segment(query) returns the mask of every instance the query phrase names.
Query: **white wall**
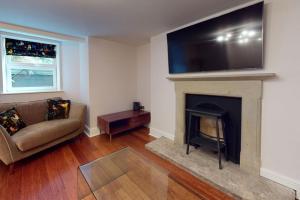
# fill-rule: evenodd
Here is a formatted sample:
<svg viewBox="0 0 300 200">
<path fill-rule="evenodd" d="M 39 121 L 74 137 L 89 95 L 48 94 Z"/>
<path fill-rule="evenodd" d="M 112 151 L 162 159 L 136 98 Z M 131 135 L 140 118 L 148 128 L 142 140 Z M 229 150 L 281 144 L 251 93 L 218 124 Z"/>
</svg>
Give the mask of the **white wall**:
<svg viewBox="0 0 300 200">
<path fill-rule="evenodd" d="M 161 35 L 151 38 L 151 122 L 150 133 L 155 136 L 163 135 L 173 140 L 175 133 L 175 92 L 174 83 L 166 79 L 168 75 L 168 61 L 167 42 L 165 33 Z"/>
<path fill-rule="evenodd" d="M 266 69 L 277 73 L 279 77 L 277 80 L 267 81 L 264 83 L 264 87 L 262 111 L 262 175 L 275 179 L 282 182 L 286 182 L 295 188 L 297 186 L 300 193 L 300 161 L 299 157 L 300 137 L 299 121 L 300 105 L 300 89 L 299 91 L 300 80 L 299 76 L 300 72 L 300 53 L 299 49 L 300 39 L 300 0 L 287 0 L 283 1 L 277 0 L 268 0 L 266 3 L 266 36 L 265 59 L 265 65 Z"/>
<path fill-rule="evenodd" d="M 87 106 L 86 121 L 86 125 L 88 129 L 90 125 L 90 119 L 89 115 L 90 109 L 90 99 L 89 80 L 89 51 L 88 38 L 85 38 L 85 41 L 81 43 L 80 44 L 80 86 L 79 91 L 80 89 L 80 94 L 81 102 L 85 104 Z M 89 132 L 89 130 L 85 130 L 88 132 Z"/>
<path fill-rule="evenodd" d="M 137 47 L 137 56 L 136 60 L 137 70 L 137 101 L 139 101 L 145 106 L 145 110 L 151 111 L 150 98 L 151 91 L 150 80 L 150 44 L 147 44 Z"/>
<path fill-rule="evenodd" d="M 97 127 L 97 116 L 105 114 L 132 109 L 132 101 L 141 101 L 146 110 L 150 110 L 150 45 L 148 44 L 136 47 L 95 37 L 90 37 L 86 39 L 88 42 L 82 45 L 81 51 L 82 60 L 85 60 L 81 67 L 81 98 L 86 97 L 83 101 L 87 104 L 88 108 L 87 125 L 87 132 L 89 136 L 91 136 L 99 134 L 99 130 Z"/>
<path fill-rule="evenodd" d="M 79 88 L 81 83 L 80 76 L 80 44 L 77 42 L 63 42 L 61 47 L 62 51 L 62 70 L 61 68 L 62 76 L 62 90 L 64 91 L 64 95 L 70 99 L 80 102 L 81 101 Z"/>
<path fill-rule="evenodd" d="M 266 3 L 266 19 L 265 32 L 266 36 L 265 49 L 265 70 L 278 73 L 279 79 L 264 82 L 264 87 L 262 117 L 262 175 L 300 191 L 300 162 L 299 155 L 300 139 L 299 118 L 298 113 L 300 113 L 300 91 L 298 88 L 300 84 L 300 56 L 299 52 L 300 36 L 300 0 L 267 0 Z M 168 72 L 168 63 L 166 34 L 162 34 L 151 38 L 151 110 L 152 114 L 151 133 L 155 135 L 164 135 L 170 138 L 174 137 L 175 131 L 175 93 L 174 84 L 167 80 Z"/>
<path fill-rule="evenodd" d="M 90 105 L 90 127 L 92 131 L 97 130 L 97 116 L 109 113 L 122 111 L 131 109 L 132 105 L 132 102 L 136 100 L 137 90 L 136 81 L 137 83 L 136 74 L 137 73 L 136 66 L 136 48 L 131 46 L 111 41 L 104 40 L 100 38 L 89 37 L 89 71 Z"/>
</svg>

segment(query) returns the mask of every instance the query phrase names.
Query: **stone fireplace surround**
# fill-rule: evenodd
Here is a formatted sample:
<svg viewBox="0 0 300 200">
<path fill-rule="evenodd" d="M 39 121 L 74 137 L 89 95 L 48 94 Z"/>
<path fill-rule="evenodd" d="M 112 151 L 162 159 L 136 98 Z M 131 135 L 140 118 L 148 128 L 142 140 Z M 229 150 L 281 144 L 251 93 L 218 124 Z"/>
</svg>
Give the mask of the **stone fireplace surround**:
<svg viewBox="0 0 300 200">
<path fill-rule="evenodd" d="M 176 102 L 176 120 L 175 143 L 178 144 L 183 145 L 185 141 L 185 94 L 191 94 L 210 95 L 217 96 L 238 97 L 242 98 L 241 144 L 240 164 L 240 168 L 245 171 L 252 174 L 259 175 L 261 164 L 261 109 L 262 101 L 263 81 L 264 79 L 274 77 L 276 74 L 268 73 L 266 74 L 262 74 L 247 76 L 229 76 L 197 77 L 169 77 L 167 78 L 175 82 Z"/>
<path fill-rule="evenodd" d="M 175 142 L 165 137 L 161 137 L 147 144 L 146 148 L 161 157 L 170 161 L 199 178 L 205 180 L 219 189 L 238 199 L 268 200 L 295 199 L 295 191 L 260 176 L 261 158 L 261 113 L 263 85 L 265 79 L 275 78 L 275 73 L 259 72 L 252 72 L 248 74 L 243 73 L 221 74 L 223 75 L 210 74 L 173 76 L 167 78 L 175 82 L 176 98 L 176 119 Z M 186 156 L 186 148 L 184 144 L 185 120 L 185 94 L 197 94 L 217 96 L 225 96 L 242 98 L 241 146 L 240 165 L 233 164 L 232 162 L 224 162 L 224 167 L 221 171 L 216 167 L 217 163 L 216 155 L 208 151 L 198 149 L 194 149 Z"/>
</svg>

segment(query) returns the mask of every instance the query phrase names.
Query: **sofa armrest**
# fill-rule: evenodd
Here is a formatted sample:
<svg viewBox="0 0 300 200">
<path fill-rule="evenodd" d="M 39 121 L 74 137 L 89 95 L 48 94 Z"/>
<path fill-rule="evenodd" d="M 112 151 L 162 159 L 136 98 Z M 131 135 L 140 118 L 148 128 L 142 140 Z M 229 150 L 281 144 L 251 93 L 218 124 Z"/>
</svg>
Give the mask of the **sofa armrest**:
<svg viewBox="0 0 300 200">
<path fill-rule="evenodd" d="M 8 165 L 14 162 L 14 157 L 13 159 L 14 152 L 18 151 L 17 150 L 17 149 L 13 141 L 12 141 L 10 136 L 7 132 L 4 127 L 0 125 L 0 160 L 1 160 L 7 165 Z"/>
<path fill-rule="evenodd" d="M 71 105 L 69 117 L 71 119 L 76 119 L 80 120 L 83 124 L 84 126 L 85 120 L 86 110 L 86 106 L 83 104 L 75 102 L 72 102 Z"/>
</svg>

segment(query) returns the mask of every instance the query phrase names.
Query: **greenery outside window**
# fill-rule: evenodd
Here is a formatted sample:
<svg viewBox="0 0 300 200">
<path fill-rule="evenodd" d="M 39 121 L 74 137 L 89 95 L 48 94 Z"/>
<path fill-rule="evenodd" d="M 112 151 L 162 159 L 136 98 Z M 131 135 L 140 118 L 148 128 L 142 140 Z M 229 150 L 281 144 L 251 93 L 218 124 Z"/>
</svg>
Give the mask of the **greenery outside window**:
<svg viewBox="0 0 300 200">
<path fill-rule="evenodd" d="M 47 41 L 13 37 L 9 36 L 2 36 L 1 40 L 2 46 L 2 69 L 3 89 L 3 93 L 15 93 L 38 92 L 51 92 L 60 90 L 60 64 L 59 43 L 51 43 Z"/>
</svg>

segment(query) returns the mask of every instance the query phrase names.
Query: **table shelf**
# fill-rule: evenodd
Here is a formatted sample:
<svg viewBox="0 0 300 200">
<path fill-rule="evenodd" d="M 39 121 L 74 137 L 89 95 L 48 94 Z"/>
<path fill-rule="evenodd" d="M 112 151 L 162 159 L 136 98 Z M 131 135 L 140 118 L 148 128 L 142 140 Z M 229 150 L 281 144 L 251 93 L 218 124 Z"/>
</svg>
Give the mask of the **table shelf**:
<svg viewBox="0 0 300 200">
<path fill-rule="evenodd" d="M 106 115 L 98 116 L 98 126 L 101 132 L 105 133 L 109 135 L 111 140 L 111 136 L 117 134 L 136 128 L 142 126 L 149 124 L 151 119 L 150 112 L 144 111 L 136 111 L 128 110 L 130 111 L 125 111 Z"/>
</svg>

